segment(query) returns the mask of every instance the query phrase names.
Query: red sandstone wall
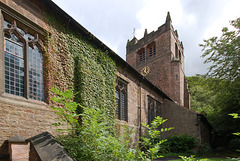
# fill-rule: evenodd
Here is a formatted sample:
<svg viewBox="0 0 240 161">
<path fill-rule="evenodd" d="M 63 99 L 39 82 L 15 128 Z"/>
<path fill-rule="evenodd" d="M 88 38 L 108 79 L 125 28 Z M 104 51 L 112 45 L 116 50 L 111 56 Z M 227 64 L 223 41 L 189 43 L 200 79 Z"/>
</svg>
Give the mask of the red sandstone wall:
<svg viewBox="0 0 240 161">
<path fill-rule="evenodd" d="M 5 147 L 6 149 L 6 144 L 2 145 L 3 141 L 6 140 L 15 135 L 20 135 L 27 138 L 33 136 L 42 132 L 47 131 L 53 134 L 56 134 L 56 128 L 51 124 L 55 122 L 56 115 L 48 108 L 44 105 L 39 105 L 25 102 L 17 101 L 14 99 L 5 99 L 0 97 L 0 146 Z M 135 141 L 139 135 L 139 130 L 140 122 L 144 122 L 147 123 L 148 105 L 147 95 L 149 95 L 160 102 L 165 102 L 161 96 L 153 90 L 148 87 L 144 84 L 140 83 L 136 76 L 124 68 L 119 68 L 118 76 L 128 82 L 128 117 L 129 119 L 128 123 L 120 120 L 120 124 L 126 124 L 133 127 L 136 131 Z M 149 64 L 150 70 L 150 75 L 153 79 L 154 84 L 163 83 L 165 84 L 161 87 L 164 89 L 169 93 L 171 93 L 166 90 L 171 87 L 172 77 L 167 71 L 170 70 L 171 54 L 168 53 L 169 49 L 169 32 L 160 36 L 156 42 L 157 51 L 160 55 L 158 59 Z M 192 112 L 186 111 L 172 102 L 168 102 L 163 111 L 163 116 L 169 119 L 168 124 L 177 128 L 175 131 L 179 130 L 180 133 L 189 133 L 197 136 L 195 127 L 193 126 L 195 122 L 195 116 Z M 20 1 L 14 0 L 0 0 L 1 2 L 5 3 L 16 10 L 18 12 L 40 26 L 44 25 L 41 15 L 42 4 L 39 4 L 35 1 L 25 0 Z M 136 57 L 133 56 L 133 62 L 136 62 Z M 165 66 L 167 70 L 161 70 Z M 167 56 L 163 56 L 164 53 L 169 55 Z M 170 98 L 173 95 L 169 94 Z"/>
<path fill-rule="evenodd" d="M 163 113 L 163 118 L 168 119 L 168 120 L 164 125 L 164 127 L 174 127 L 175 129 L 168 132 L 163 136 L 166 137 L 175 133 L 183 135 L 183 134 L 187 134 L 191 136 L 193 136 L 199 140 L 201 139 L 200 136 L 200 126 L 198 125 L 197 118 L 197 113 L 190 110 L 182 106 L 180 106 L 168 100 L 165 100 L 164 102 Z"/>
<path fill-rule="evenodd" d="M 42 26 L 45 22 L 41 19 L 43 19 L 42 12 L 43 9 L 44 11 L 44 7 L 43 5 L 40 1 L 30 0 L 0 0 L 0 1 L 4 3 L 25 17 L 26 17 L 32 21 L 33 22 L 40 26 Z"/>
<path fill-rule="evenodd" d="M 52 124 L 57 122 L 56 117 L 57 119 L 57 116 L 52 110 L 45 106 L 18 101 L 5 98 L 1 98 L 0 101 L 0 148 L 0 155 L 1 153 L 5 153 L 7 152 L 2 150 L 7 147 L 6 143 L 4 144 L 3 145 L 4 141 L 16 135 L 19 135 L 28 138 L 43 132 L 47 131 L 54 135 L 56 135 L 56 127 L 52 125 Z"/>
<path fill-rule="evenodd" d="M 149 80 L 160 89 L 166 93 L 166 94 L 180 105 L 184 106 L 184 70 L 184 66 L 183 61 L 178 60 L 174 55 L 175 51 L 175 43 L 177 43 L 179 50 L 183 53 L 183 50 L 181 49 L 179 41 L 172 29 L 168 31 L 164 32 L 154 38 L 149 38 L 146 44 L 141 40 L 139 40 L 138 48 L 130 53 L 127 54 L 127 62 L 135 68 L 139 73 L 144 66 L 148 66 L 150 69 L 150 73 L 145 77 Z M 156 56 L 150 59 L 147 59 L 145 63 L 139 64 L 137 57 L 137 53 L 140 48 L 146 48 L 147 45 L 153 41 L 156 42 Z M 146 51 L 146 58 L 148 54 Z M 182 60 L 184 58 L 182 53 Z"/>
<path fill-rule="evenodd" d="M 134 128 L 135 132 L 135 137 L 132 141 L 137 141 L 139 136 L 143 133 L 143 129 L 141 132 L 140 129 L 140 122 L 148 123 L 148 96 L 150 96 L 160 102 L 163 102 L 163 98 L 157 93 L 144 84 L 143 83 L 139 83 L 139 81 L 131 72 L 124 68 L 119 67 L 117 75 L 128 83 L 127 88 L 128 100 L 128 122 L 123 121 L 119 121 L 120 124 L 124 124 L 129 126 L 130 127 Z"/>
<path fill-rule="evenodd" d="M 131 72 L 127 70 L 120 67 L 118 70 L 118 76 L 128 82 L 128 87 L 127 85 L 128 93 L 128 118 L 129 118 L 128 122 L 120 121 L 120 123 L 133 127 L 136 131 L 136 136 L 135 141 L 140 134 L 140 122 L 147 123 L 148 119 L 148 95 L 160 102 L 164 103 L 163 104 L 161 111 L 163 119 L 169 119 L 162 127 L 174 127 L 175 129 L 162 135 L 166 137 L 173 134 L 187 134 L 195 137 L 201 140 L 200 133 L 200 126 L 197 126 L 197 113 L 194 112 L 182 106 L 180 106 L 173 102 L 168 100 L 163 99 L 161 95 L 154 90 L 150 88 L 143 83 L 139 83 L 135 76 L 131 74 Z M 143 136 L 145 128 L 141 128 L 141 133 Z"/>
</svg>

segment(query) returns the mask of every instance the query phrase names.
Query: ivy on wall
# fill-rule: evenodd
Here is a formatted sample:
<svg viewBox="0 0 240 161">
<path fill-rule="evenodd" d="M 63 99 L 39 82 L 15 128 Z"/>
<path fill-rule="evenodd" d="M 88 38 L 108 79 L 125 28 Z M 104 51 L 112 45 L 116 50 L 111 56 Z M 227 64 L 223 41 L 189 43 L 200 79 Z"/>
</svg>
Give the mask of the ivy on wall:
<svg viewBox="0 0 240 161">
<path fill-rule="evenodd" d="M 70 89 L 76 94 L 74 100 L 75 101 L 86 107 L 103 109 L 106 114 L 106 120 L 113 125 L 113 119 L 115 119 L 115 98 L 114 100 L 116 75 L 117 68 L 115 63 L 108 55 L 107 51 L 103 51 L 97 47 L 87 38 L 81 35 L 78 31 L 73 29 L 60 19 L 57 19 L 49 14 L 45 16 L 47 24 L 46 22 L 45 28 L 49 33 L 47 40 L 47 45 L 44 57 L 45 65 L 44 72 L 46 91 L 48 96 L 47 100 L 51 105 L 50 99 L 53 95 L 50 90 L 51 87 L 56 87 L 62 90 Z"/>
</svg>

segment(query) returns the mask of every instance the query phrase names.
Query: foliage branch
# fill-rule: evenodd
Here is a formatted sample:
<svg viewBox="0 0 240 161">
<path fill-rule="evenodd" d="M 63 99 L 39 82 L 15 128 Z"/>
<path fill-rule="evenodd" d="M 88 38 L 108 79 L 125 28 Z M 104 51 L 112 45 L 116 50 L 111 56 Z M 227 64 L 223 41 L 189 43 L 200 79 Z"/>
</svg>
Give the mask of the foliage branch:
<svg viewBox="0 0 240 161">
<path fill-rule="evenodd" d="M 204 40 L 204 44 L 200 44 L 201 47 L 203 47 L 204 54 L 201 56 L 206 58 L 204 63 L 212 63 L 207 74 L 208 76 L 222 79 L 233 80 L 240 77 L 240 18 L 236 19 L 238 20 L 231 21 L 231 25 L 236 29 L 231 31 L 226 27 L 225 26 L 222 30 L 222 35 L 220 38 L 216 37 L 213 37 L 207 40 Z"/>
<path fill-rule="evenodd" d="M 58 89 L 54 88 L 52 90 L 56 95 L 51 99 L 56 103 L 52 108 L 55 112 L 61 116 L 59 121 L 54 125 L 59 126 L 59 130 L 66 130 L 69 134 L 58 138 L 59 140 L 64 146 L 71 155 L 77 160 L 127 160 L 131 161 L 138 160 L 142 160 L 147 161 L 152 160 L 158 157 L 157 153 L 161 147 L 160 145 L 166 140 L 160 140 L 156 143 L 149 141 L 160 137 L 162 132 L 171 130 L 173 128 L 165 128 L 159 129 L 159 126 L 165 122 L 161 117 L 157 116 L 153 121 L 150 126 L 143 123 L 148 129 L 147 131 L 148 135 L 146 137 L 142 137 L 141 145 L 146 146 L 145 151 L 143 151 L 136 145 L 134 149 L 131 147 L 134 147 L 134 143 L 131 142 L 131 137 L 135 134 L 134 130 L 125 125 L 121 127 L 123 133 L 119 136 L 115 135 L 111 132 L 112 130 L 105 118 L 106 118 L 106 114 L 103 109 L 95 108 L 87 108 L 73 101 L 72 100 L 73 95 L 70 90 L 62 92 Z M 76 110 L 78 106 L 82 106 L 84 113 L 78 114 Z M 69 129 L 61 128 L 61 125 L 67 124 L 66 123 L 70 125 Z M 81 123 L 79 123 L 79 115 L 81 118 Z"/>
</svg>

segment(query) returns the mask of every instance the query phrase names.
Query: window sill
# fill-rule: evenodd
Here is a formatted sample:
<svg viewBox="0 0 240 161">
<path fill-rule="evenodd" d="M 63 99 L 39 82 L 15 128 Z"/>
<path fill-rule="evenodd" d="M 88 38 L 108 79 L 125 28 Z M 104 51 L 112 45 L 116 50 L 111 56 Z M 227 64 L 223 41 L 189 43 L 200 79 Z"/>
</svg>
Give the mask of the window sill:
<svg viewBox="0 0 240 161">
<path fill-rule="evenodd" d="M 4 103 L 13 105 L 18 106 L 30 107 L 32 108 L 44 110 L 49 110 L 51 109 L 47 107 L 48 105 L 47 103 L 40 101 L 29 99 L 27 99 L 23 97 L 13 95 L 5 93 L 4 92 L 1 96 L 0 94 L 0 103 Z"/>
</svg>

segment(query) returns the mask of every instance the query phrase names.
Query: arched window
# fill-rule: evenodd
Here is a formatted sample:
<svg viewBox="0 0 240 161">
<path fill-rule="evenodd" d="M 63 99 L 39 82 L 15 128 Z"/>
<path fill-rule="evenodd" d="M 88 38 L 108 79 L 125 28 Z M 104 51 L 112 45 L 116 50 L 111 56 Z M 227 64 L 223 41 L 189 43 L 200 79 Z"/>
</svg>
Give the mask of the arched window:
<svg viewBox="0 0 240 161">
<path fill-rule="evenodd" d="M 117 83 L 117 85 L 115 89 L 115 98 L 117 106 L 116 109 L 116 115 L 117 119 L 121 120 L 128 121 L 128 116 L 127 99 L 127 84 L 120 80 L 118 80 Z"/>
<path fill-rule="evenodd" d="M 32 34 L 26 32 L 22 29 L 17 26 L 16 20 L 11 23 L 5 20 L 4 23 L 4 51 L 5 73 L 5 92 L 11 94 L 24 97 L 28 99 L 29 98 L 37 100 L 44 101 L 44 95 L 43 72 L 43 61 L 41 49 L 43 44 L 36 33 L 34 37 Z"/>
</svg>

